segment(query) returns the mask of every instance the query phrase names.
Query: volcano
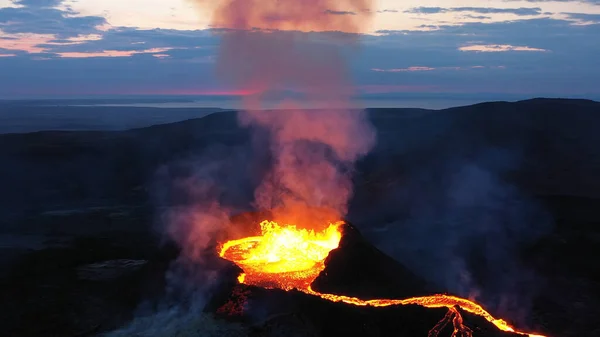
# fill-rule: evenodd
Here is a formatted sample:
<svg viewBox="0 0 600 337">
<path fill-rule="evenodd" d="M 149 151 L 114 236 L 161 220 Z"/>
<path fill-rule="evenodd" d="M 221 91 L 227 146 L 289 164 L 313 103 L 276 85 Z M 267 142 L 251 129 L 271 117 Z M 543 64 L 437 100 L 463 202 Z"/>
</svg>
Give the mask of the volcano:
<svg viewBox="0 0 600 337">
<path fill-rule="evenodd" d="M 521 336 L 540 337 L 544 336 L 519 331 L 503 320 L 493 316 L 477 303 L 437 291 L 402 265 L 380 251 L 364 239 L 356 227 L 345 221 L 330 222 L 319 231 L 301 228 L 268 220 L 258 221 L 265 213 L 248 213 L 238 217 L 232 222 L 239 224 L 237 232 L 220 243 L 217 254 L 230 264 L 222 286 L 207 306 L 207 310 L 231 320 L 240 320 L 258 327 L 258 335 L 269 335 L 273 326 L 285 326 L 297 336 L 326 336 L 342 334 L 349 336 L 448 336 L 457 337 L 488 336 Z M 251 229 L 252 235 L 244 237 L 241 233 Z"/>
</svg>

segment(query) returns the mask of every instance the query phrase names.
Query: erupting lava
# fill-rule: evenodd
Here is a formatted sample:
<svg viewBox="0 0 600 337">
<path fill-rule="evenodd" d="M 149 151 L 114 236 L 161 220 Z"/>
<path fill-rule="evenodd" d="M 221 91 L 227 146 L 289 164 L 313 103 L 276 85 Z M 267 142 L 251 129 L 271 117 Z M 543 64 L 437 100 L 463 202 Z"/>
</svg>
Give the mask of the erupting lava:
<svg viewBox="0 0 600 337">
<path fill-rule="evenodd" d="M 382 307 L 396 305 L 418 305 L 429 308 L 449 308 L 448 314 L 430 330 L 429 337 L 435 337 L 451 321 L 454 327 L 453 337 L 472 337 L 472 332 L 464 323 L 458 308 L 484 318 L 503 331 L 512 332 L 531 337 L 545 337 L 543 336 L 517 331 L 504 320 L 495 318 L 478 304 L 469 300 L 449 295 L 442 294 L 404 299 L 386 299 L 364 300 L 353 297 L 322 293 L 313 290 L 310 285 L 325 268 L 325 260 L 331 250 L 338 248 L 342 236 L 340 228 L 343 222 L 332 223 L 322 232 L 299 229 L 291 225 L 281 226 L 275 222 L 265 220 L 260 224 L 262 235 L 224 242 L 218 255 L 240 266 L 244 272 L 238 279 L 240 283 L 267 288 L 277 288 L 285 290 L 295 289 L 334 302 L 343 302 L 352 305 Z"/>
<path fill-rule="evenodd" d="M 274 287 L 286 290 L 297 289 L 309 289 L 310 285 L 325 267 L 324 262 L 330 251 L 338 247 L 341 238 L 341 234 L 338 228 L 342 223 L 331 224 L 324 232 L 317 233 L 303 229 L 298 229 L 294 226 L 281 227 L 277 223 L 270 221 L 264 221 L 260 224 L 262 236 L 250 237 L 226 242 L 221 249 L 220 256 L 235 263 L 245 271 L 238 280 L 242 283 L 266 287 Z"/>
</svg>

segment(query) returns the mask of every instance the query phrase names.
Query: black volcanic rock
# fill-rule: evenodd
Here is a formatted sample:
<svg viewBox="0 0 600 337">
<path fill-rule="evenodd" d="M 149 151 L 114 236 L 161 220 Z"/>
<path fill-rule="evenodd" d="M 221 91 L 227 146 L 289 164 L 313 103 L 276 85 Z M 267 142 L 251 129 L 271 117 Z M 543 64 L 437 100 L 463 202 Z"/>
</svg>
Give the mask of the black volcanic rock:
<svg viewBox="0 0 600 337">
<path fill-rule="evenodd" d="M 324 336 L 427 336 L 428 331 L 446 314 L 446 309 L 428 309 L 416 306 L 405 306 L 381 308 L 361 307 L 340 303 L 336 303 L 295 291 L 269 290 L 260 288 L 250 287 L 247 305 L 247 315 L 256 320 L 256 326 L 260 336 L 264 336 L 264 330 L 268 330 L 272 320 L 279 320 L 281 316 L 296 316 L 303 324 L 296 323 L 295 328 L 307 335 Z"/>
<path fill-rule="evenodd" d="M 114 329 L 130 320 L 134 310 L 142 300 L 163 296 L 165 288 L 165 273 L 171 260 L 178 254 L 169 247 L 156 248 L 157 244 L 151 237 L 139 237 L 118 233 L 116 237 L 80 239 L 68 245 L 35 251 L 23 256 L 0 282 L 0 303 L 6 304 L 0 309 L 0 324 L 2 328 L 2 336 L 34 337 L 41 336 L 91 336 L 103 331 Z"/>
<path fill-rule="evenodd" d="M 248 287 L 249 294 L 247 307 L 248 315 L 255 319 L 255 336 L 287 336 L 271 334 L 271 327 L 275 324 L 292 323 L 297 336 L 338 336 L 375 337 L 393 336 L 422 337 L 428 336 L 429 330 L 437 324 L 447 313 L 447 309 L 443 308 L 431 309 L 413 305 L 384 307 L 380 308 L 372 307 L 362 307 L 339 303 L 330 302 L 320 298 L 293 291 L 287 292 L 279 290 L 268 290 L 260 288 Z M 506 337 L 519 335 L 500 331 L 490 323 L 478 317 L 462 312 L 465 322 L 474 332 L 474 337 Z M 441 331 L 439 337 L 449 337 L 452 333 L 452 323 Z"/>
<path fill-rule="evenodd" d="M 331 251 L 325 262 L 326 268 L 313 283 L 313 289 L 320 292 L 337 294 L 356 297 L 363 299 L 386 298 L 405 298 L 432 294 L 436 291 L 427 286 L 426 282 L 417 276 L 405 267 L 382 252 L 365 240 L 354 226 L 347 224 L 342 229 L 343 233 L 339 248 Z"/>
</svg>

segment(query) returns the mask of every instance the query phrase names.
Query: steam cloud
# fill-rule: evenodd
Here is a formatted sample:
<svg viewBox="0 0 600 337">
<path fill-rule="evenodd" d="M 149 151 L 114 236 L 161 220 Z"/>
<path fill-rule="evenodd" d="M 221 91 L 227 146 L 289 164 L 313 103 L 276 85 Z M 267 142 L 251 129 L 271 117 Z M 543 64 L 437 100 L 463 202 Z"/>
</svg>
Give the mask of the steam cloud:
<svg viewBox="0 0 600 337">
<path fill-rule="evenodd" d="M 198 5 L 210 7 L 214 12 L 212 25 L 221 38 L 217 69 L 220 78 L 245 91 L 255 93 L 245 98 L 245 111 L 238 114 L 236 121 L 250 131 L 247 144 L 239 147 L 212 147 L 188 159 L 165 166 L 157 174 L 155 190 L 158 204 L 163 206 L 161 223 L 167 223 L 164 234 L 177 243 L 182 252 L 167 274 L 167 303 L 176 303 L 171 309 L 143 315 L 115 335 L 132 333 L 151 334 L 174 331 L 192 322 L 186 318 L 167 326 L 157 326 L 148 322 L 166 320 L 173 316 L 194 317 L 202 306 L 204 296 L 214 286 L 221 267 L 213 260 L 218 236 L 238 230 L 230 224 L 230 216 L 245 209 L 250 203 L 255 209 L 273 212 L 274 220 L 312 228 L 342 219 L 346 215 L 348 202 L 352 195 L 351 173 L 355 162 L 375 145 L 375 132 L 362 110 L 338 109 L 348 104 L 353 93 L 343 56 L 343 47 L 357 42 L 358 33 L 365 29 L 370 17 L 370 0 L 226 0 L 215 2 L 194 1 Z M 264 111 L 266 98 L 277 96 L 282 90 L 293 90 L 301 99 L 279 97 L 278 111 Z M 324 109 L 314 110 L 303 109 L 303 101 L 318 101 Z M 187 305 L 177 304 L 178 300 L 193 298 Z M 332 33 L 309 34 L 308 30 L 327 31 Z"/>
<path fill-rule="evenodd" d="M 303 225 L 316 222 L 316 218 L 306 218 L 317 208 L 324 211 L 318 214 L 330 220 L 338 220 L 346 214 L 348 201 L 353 191 L 349 173 L 355 161 L 371 149 L 375 141 L 375 133 L 363 112 L 337 109 L 350 101 L 352 90 L 344 61 L 342 45 L 355 42 L 359 33 L 365 30 L 370 18 L 370 0 L 226 0 L 212 4 L 214 11 L 212 26 L 219 29 L 222 38 L 217 65 L 219 77 L 242 89 L 256 93 L 245 99 L 246 112 L 239 115 L 240 124 L 265 129 L 270 133 L 271 170 L 255 192 L 255 206 L 259 209 L 275 211 L 276 220 L 293 222 Z M 257 111 L 264 108 L 264 99 L 276 95 L 283 90 L 292 90 L 301 95 L 302 99 L 281 99 L 276 108 L 287 111 Z M 317 111 L 302 110 L 303 101 L 318 101 L 324 108 Z M 329 31 L 328 41 L 316 40 L 308 31 Z M 204 1 L 195 1 L 201 5 L 211 6 Z"/>
</svg>

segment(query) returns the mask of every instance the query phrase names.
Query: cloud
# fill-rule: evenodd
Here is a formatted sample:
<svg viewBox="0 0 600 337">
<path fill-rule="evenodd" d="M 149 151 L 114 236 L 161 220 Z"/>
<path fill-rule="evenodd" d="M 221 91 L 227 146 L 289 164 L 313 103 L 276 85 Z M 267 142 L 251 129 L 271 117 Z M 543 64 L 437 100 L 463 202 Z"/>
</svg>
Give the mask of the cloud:
<svg viewBox="0 0 600 337">
<path fill-rule="evenodd" d="M 454 12 L 472 21 L 429 24 L 418 29 L 394 30 L 380 30 L 375 34 L 362 36 L 363 46 L 360 51 L 348 50 L 351 75 L 363 91 L 373 93 L 410 92 L 507 92 L 568 93 L 600 92 L 598 81 L 600 69 L 596 55 L 600 55 L 600 46 L 595 42 L 600 34 L 600 24 L 577 25 L 577 20 L 593 21 L 595 17 L 571 13 L 563 14 L 562 19 L 541 18 L 494 22 L 483 17 L 497 19 L 497 15 L 478 15 L 477 7 L 455 7 L 462 10 Z M 63 7 L 56 7 L 57 2 L 29 1 L 27 6 L 0 9 L 0 72 L 12 81 L 0 82 L 0 96 L 28 93 L 159 93 L 188 93 L 240 89 L 224 87 L 212 69 L 221 35 L 228 32 L 216 30 L 139 29 L 134 27 L 111 27 L 103 17 L 81 15 Z M 328 43 L 328 33 L 303 33 L 307 40 Z M 382 12 L 395 13 L 390 9 Z M 486 22 L 471 22 L 480 19 Z"/>
<path fill-rule="evenodd" d="M 27 7 L 48 8 L 52 8 L 57 6 L 61 4 L 64 0 L 13 0 L 12 2 L 17 5 L 19 5 Z"/>
<path fill-rule="evenodd" d="M 351 11 L 340 11 L 330 10 L 326 10 L 325 12 L 326 14 L 335 15 L 356 15 L 356 13 Z"/>
<path fill-rule="evenodd" d="M 44 43 L 53 38 L 53 35 L 33 34 L 23 33 L 19 33 L 14 35 L 10 37 L 6 37 L 0 40 L 0 50 L 4 49 L 6 51 L 13 53 L 32 53 L 36 54 L 38 53 L 42 53 L 46 50 L 39 45 Z"/>
<path fill-rule="evenodd" d="M 474 66 L 451 66 L 439 67 L 433 68 L 435 67 L 419 66 L 413 66 L 405 68 L 392 68 L 388 69 L 376 68 L 371 69 L 372 71 L 382 73 L 394 73 L 417 72 L 424 72 L 446 70 L 450 70 L 457 71 L 462 70 L 485 69 L 505 69 L 505 66 L 486 66 L 476 65 Z"/>
<path fill-rule="evenodd" d="M 593 76 L 600 76 L 600 65 L 596 56 L 600 54 L 600 46 L 595 42 L 600 31 L 600 25 L 574 26 L 571 21 L 554 19 L 531 19 L 506 22 L 478 23 L 438 26 L 436 30 L 422 31 L 379 31 L 378 36 L 365 38 L 366 47 L 360 58 L 356 60 L 354 77 L 362 82 L 384 85 L 412 85 L 435 86 L 438 91 L 466 92 L 512 92 L 532 95 L 600 92 L 600 86 Z M 460 51 L 461 47 L 491 45 L 512 46 L 513 51 L 499 52 L 474 52 Z M 437 69 L 432 71 L 376 72 L 371 69 L 405 69 L 416 65 Z M 470 71 L 450 71 L 450 67 L 460 67 L 466 70 L 474 65 L 481 66 Z M 518 51 L 514 49 L 542 49 L 549 52 L 533 51 Z M 511 49 L 510 47 L 495 47 L 493 51 Z"/>
<path fill-rule="evenodd" d="M 600 14 L 575 13 L 562 13 L 565 14 L 570 19 L 577 21 L 581 23 L 591 24 L 592 23 L 600 23 Z"/>
<path fill-rule="evenodd" d="M 466 18 L 480 20 L 489 20 L 493 18 L 491 16 L 477 15 L 466 14 L 462 17 Z"/>
<path fill-rule="evenodd" d="M 89 34 L 100 33 L 99 27 L 107 24 L 106 18 L 95 16 L 78 16 L 78 13 L 53 8 L 52 6 L 60 3 L 61 1 L 26 0 L 26 1 L 17 2 L 24 7 L 10 7 L 0 8 L 0 30 L 6 34 L 20 34 L 24 33 L 45 34 L 50 34 L 60 38 L 66 38 Z"/>
<path fill-rule="evenodd" d="M 48 43 L 39 45 L 48 51 L 56 53 L 65 52 L 100 52 L 104 50 L 127 51 L 140 51 L 154 48 L 169 49 L 204 49 L 195 54 L 202 54 L 206 51 L 215 47 L 218 41 L 209 31 L 184 31 L 157 29 L 149 30 L 143 30 L 132 28 L 114 28 L 107 31 L 103 32 L 100 39 L 87 40 L 74 44 L 65 44 L 63 40 L 58 40 L 59 44 L 51 44 L 52 40 Z"/>
<path fill-rule="evenodd" d="M 426 71 L 430 71 L 435 70 L 435 68 L 419 66 L 410 66 L 412 67 L 404 68 L 395 68 L 389 69 L 373 68 L 372 71 L 379 72 L 405 72 Z"/>
<path fill-rule="evenodd" d="M 169 55 L 163 53 L 171 49 L 169 48 L 151 48 L 153 49 L 137 50 L 105 50 L 97 52 L 61 52 L 56 54 L 62 58 L 80 58 L 103 57 L 129 57 L 133 55 L 140 54 L 153 54 L 153 56 L 164 57 L 168 57 Z"/>
<path fill-rule="evenodd" d="M 514 51 L 537 52 L 547 52 L 548 50 L 543 49 L 539 48 L 535 48 L 526 46 L 519 46 L 492 44 L 488 44 L 484 45 L 478 44 L 480 45 L 473 45 L 463 46 L 459 48 L 460 51 L 473 52 L 505 52 Z"/>
<path fill-rule="evenodd" d="M 518 8 L 504 8 L 482 7 L 454 7 L 450 8 L 434 7 L 415 7 L 405 11 L 405 13 L 424 14 L 450 13 L 453 12 L 467 12 L 483 14 L 497 14 L 501 13 L 506 14 L 512 14 L 520 16 L 534 16 L 542 14 L 542 10 L 538 7 L 534 8 L 528 8 L 524 7 Z"/>
</svg>

